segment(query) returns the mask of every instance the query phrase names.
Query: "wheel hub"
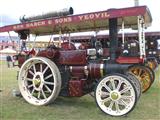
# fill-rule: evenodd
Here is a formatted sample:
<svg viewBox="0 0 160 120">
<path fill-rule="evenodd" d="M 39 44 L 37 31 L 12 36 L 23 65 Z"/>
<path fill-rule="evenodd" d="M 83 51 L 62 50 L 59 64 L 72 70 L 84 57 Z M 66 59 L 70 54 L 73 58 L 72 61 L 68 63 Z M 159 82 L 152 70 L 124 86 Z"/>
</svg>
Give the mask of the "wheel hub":
<svg viewBox="0 0 160 120">
<path fill-rule="evenodd" d="M 41 72 L 36 72 L 33 78 L 33 83 L 34 87 L 36 90 L 40 90 L 41 89 L 43 85 L 43 80 L 44 82 L 43 78 L 44 80 L 43 75 Z"/>
<path fill-rule="evenodd" d="M 40 86 L 41 82 L 42 81 L 38 78 L 33 80 L 34 85 L 38 88 Z"/>
<path fill-rule="evenodd" d="M 120 97 L 120 95 L 118 91 L 114 91 L 110 93 L 110 96 L 113 101 L 114 99 L 114 101 L 119 99 Z"/>
</svg>

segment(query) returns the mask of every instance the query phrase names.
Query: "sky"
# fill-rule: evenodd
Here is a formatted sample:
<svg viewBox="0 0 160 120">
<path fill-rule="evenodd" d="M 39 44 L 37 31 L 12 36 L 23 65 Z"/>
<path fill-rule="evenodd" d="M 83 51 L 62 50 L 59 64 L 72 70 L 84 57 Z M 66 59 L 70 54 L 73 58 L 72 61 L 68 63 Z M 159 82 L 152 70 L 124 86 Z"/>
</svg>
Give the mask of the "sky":
<svg viewBox="0 0 160 120">
<path fill-rule="evenodd" d="M 20 16 L 27 15 L 34 15 L 57 10 L 65 8 L 73 7 L 74 11 L 74 14 L 86 13 L 91 12 L 106 10 L 112 8 L 118 8 L 129 7 L 134 6 L 134 0 L 0 0 L 1 5 L 0 10 L 0 26 L 8 25 L 13 24 L 19 23 L 19 20 Z M 147 31 L 160 31 L 159 29 L 160 25 L 160 15 L 159 13 L 160 9 L 159 4 L 160 6 L 160 0 L 139 0 L 139 4 L 142 5 L 147 5 L 150 10 L 153 19 L 152 26 L 147 29 Z"/>
</svg>

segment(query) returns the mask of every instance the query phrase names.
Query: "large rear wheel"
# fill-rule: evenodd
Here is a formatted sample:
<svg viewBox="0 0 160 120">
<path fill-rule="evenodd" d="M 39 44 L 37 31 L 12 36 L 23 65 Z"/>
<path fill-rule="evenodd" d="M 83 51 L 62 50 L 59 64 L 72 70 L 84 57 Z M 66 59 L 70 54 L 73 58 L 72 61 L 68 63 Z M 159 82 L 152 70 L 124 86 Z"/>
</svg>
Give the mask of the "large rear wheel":
<svg viewBox="0 0 160 120">
<path fill-rule="evenodd" d="M 35 57 L 27 60 L 22 66 L 20 70 L 19 75 L 18 82 L 20 91 L 24 99 L 31 104 L 36 105 L 46 105 L 52 102 L 56 99 L 59 94 L 61 87 L 61 76 L 59 71 L 57 67 L 52 61 L 47 58 L 39 57 Z"/>
</svg>

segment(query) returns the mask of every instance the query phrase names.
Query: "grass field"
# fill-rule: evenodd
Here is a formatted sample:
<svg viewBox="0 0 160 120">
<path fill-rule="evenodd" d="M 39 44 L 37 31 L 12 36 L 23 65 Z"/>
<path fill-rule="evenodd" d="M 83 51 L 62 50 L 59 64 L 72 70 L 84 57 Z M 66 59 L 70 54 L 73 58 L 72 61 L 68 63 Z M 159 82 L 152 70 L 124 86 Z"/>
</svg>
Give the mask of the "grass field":
<svg viewBox="0 0 160 120">
<path fill-rule="evenodd" d="M 39 106 L 41 107 L 31 105 L 26 102 L 23 98 L 19 97 L 13 97 L 12 94 L 12 90 L 14 89 L 18 89 L 17 81 L 16 79 L 16 75 L 18 68 L 9 68 L 5 67 L 7 66 L 4 62 L 0 62 L 0 90 L 4 91 L 0 92 L 0 120 L 124 120 L 122 119 L 129 120 L 160 120 L 160 65 L 159 68 L 156 72 L 156 80 L 150 89 L 147 93 L 143 94 L 137 104 L 135 108 L 131 113 L 124 117 L 113 117 L 106 115 L 99 110 L 95 103 L 94 99 L 89 95 L 83 96 L 85 97 L 75 98 L 67 98 L 61 97 L 57 98 L 55 102 L 53 104 L 46 106 Z"/>
</svg>

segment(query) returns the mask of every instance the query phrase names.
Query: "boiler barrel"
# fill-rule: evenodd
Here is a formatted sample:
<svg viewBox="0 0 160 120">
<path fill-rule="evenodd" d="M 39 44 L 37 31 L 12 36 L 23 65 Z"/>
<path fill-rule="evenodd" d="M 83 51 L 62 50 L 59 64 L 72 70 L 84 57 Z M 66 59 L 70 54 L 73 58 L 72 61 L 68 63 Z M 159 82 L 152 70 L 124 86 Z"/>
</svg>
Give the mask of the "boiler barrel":
<svg viewBox="0 0 160 120">
<path fill-rule="evenodd" d="M 99 78 L 103 77 L 104 67 L 103 69 L 104 65 L 105 64 L 97 63 L 89 63 L 88 65 L 84 66 L 70 66 L 70 72 L 72 76 L 82 78 L 86 76 L 86 77 L 89 76 L 91 78 Z"/>
<path fill-rule="evenodd" d="M 68 8 L 65 8 L 61 10 L 57 11 L 54 11 L 43 14 L 32 16 L 28 16 L 24 15 L 20 17 L 20 22 L 23 22 L 21 23 L 25 22 L 29 22 L 38 20 L 50 18 L 57 17 L 65 16 L 73 14 L 74 12 L 72 7 Z"/>
<path fill-rule="evenodd" d="M 89 78 L 96 79 L 102 78 L 104 76 L 111 73 L 122 73 L 122 74 L 132 65 L 128 64 L 121 64 L 111 63 L 107 63 L 103 62 L 105 63 L 89 63 L 88 65 L 84 66 L 70 66 L 70 72 L 73 78 L 74 77 L 83 78 L 89 76 Z"/>
<path fill-rule="evenodd" d="M 122 73 L 122 74 L 132 65 L 130 64 L 124 64 L 110 63 L 105 63 L 104 66 L 104 72 L 105 74 L 116 73 Z"/>
</svg>

